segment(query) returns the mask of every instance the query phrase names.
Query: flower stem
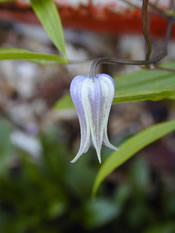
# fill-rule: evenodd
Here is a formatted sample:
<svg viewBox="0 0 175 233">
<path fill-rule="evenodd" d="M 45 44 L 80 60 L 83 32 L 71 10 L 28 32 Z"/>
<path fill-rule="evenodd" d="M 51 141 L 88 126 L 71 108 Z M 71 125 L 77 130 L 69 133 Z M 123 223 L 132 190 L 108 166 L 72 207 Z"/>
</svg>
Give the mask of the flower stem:
<svg viewBox="0 0 175 233">
<path fill-rule="evenodd" d="M 142 65 L 147 66 L 152 64 L 154 65 L 160 61 L 165 57 L 167 56 L 168 52 L 167 53 L 168 43 L 169 39 L 171 34 L 172 26 L 174 22 L 174 18 L 172 17 L 166 17 L 168 20 L 168 25 L 166 35 L 165 37 L 164 48 L 161 53 L 151 58 L 150 57 L 152 50 L 152 46 L 149 37 L 147 28 L 148 26 L 147 20 L 147 16 L 148 12 L 147 12 L 149 0 L 143 0 L 142 9 L 142 28 L 144 36 L 144 37 L 147 47 L 146 59 L 144 60 L 133 60 L 123 59 L 112 57 L 106 57 L 96 58 L 92 63 L 90 68 L 89 77 L 93 78 L 96 74 L 97 66 L 103 63 L 119 64 L 130 65 Z M 170 4 L 169 8 L 171 9 L 173 6 L 173 0 L 170 0 Z M 155 68 L 157 67 L 158 69 L 158 66 L 155 66 Z"/>
</svg>

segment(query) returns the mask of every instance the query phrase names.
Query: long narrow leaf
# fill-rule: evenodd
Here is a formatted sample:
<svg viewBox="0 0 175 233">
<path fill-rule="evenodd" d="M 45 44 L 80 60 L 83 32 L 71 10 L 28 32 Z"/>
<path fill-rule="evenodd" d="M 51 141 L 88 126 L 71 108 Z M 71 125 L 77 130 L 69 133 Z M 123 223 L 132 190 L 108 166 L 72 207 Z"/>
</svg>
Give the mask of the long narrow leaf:
<svg viewBox="0 0 175 233">
<path fill-rule="evenodd" d="M 120 93 L 114 97 L 114 101 L 113 102 L 114 104 L 117 103 L 131 102 L 142 101 L 148 100 L 155 101 L 159 101 L 165 99 L 175 99 L 175 90 L 154 90 L 150 91 L 148 90 L 144 90 L 146 91 L 138 92 L 140 91 L 133 93 Z"/>
<path fill-rule="evenodd" d="M 132 102 L 149 100 L 154 101 L 159 101 L 165 99 L 175 99 L 175 90 L 168 90 L 160 91 L 154 90 L 156 91 L 145 91 L 141 93 L 137 92 L 133 93 L 125 93 L 120 94 L 120 91 L 114 98 L 113 104 L 119 103 Z M 67 94 L 60 100 L 56 103 L 55 108 L 58 109 L 69 109 L 74 108 L 71 98 L 69 94 Z"/>
<path fill-rule="evenodd" d="M 48 34 L 50 38 L 59 51 L 66 57 L 66 51 L 65 49 L 64 36 L 61 21 L 55 4 L 53 0 L 30 0 L 32 8 L 39 19 L 42 25 Z"/>
<path fill-rule="evenodd" d="M 33 62 L 35 62 L 41 64 L 56 63 L 67 64 L 68 62 L 68 61 L 56 55 L 48 54 L 38 53 L 26 50 L 20 49 L 9 48 L 5 49 L 0 49 L 0 60 L 27 60 Z"/>
<path fill-rule="evenodd" d="M 175 72 L 171 72 L 160 70 L 148 70 L 142 69 L 142 70 L 128 74 L 125 74 L 115 78 L 116 86 L 116 92 L 120 92 L 120 94 L 129 92 L 130 93 L 140 92 L 156 90 L 166 90 L 170 89 L 171 90 L 175 90 Z M 163 67 L 171 69 L 175 69 L 175 62 L 171 62 L 171 63 L 164 64 Z"/>
<path fill-rule="evenodd" d="M 93 188 L 92 193 L 94 197 L 100 185 L 105 178 L 113 171 L 127 160 L 133 156 L 134 156 L 136 152 L 137 152 L 146 146 L 157 140 L 162 137 L 175 130 L 175 120 L 171 120 L 173 121 L 168 121 L 163 123 L 152 126 L 146 129 L 134 136 L 130 138 L 126 141 L 120 146 L 120 150 L 116 152 L 113 152 L 111 156 L 103 163 L 96 177 Z"/>
</svg>

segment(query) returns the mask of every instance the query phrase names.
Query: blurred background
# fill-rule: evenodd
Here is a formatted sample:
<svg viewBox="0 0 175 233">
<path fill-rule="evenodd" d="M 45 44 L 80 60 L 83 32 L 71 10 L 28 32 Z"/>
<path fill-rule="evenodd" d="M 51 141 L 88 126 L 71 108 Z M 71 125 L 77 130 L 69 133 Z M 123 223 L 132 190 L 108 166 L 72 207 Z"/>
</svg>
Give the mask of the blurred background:
<svg viewBox="0 0 175 233">
<path fill-rule="evenodd" d="M 175 233 L 175 134 L 172 133 L 144 149 L 114 172 L 106 179 L 97 195 L 96 199 L 91 199 L 92 184 L 100 167 L 98 163 L 94 149 L 92 148 L 74 164 L 70 164 L 70 160 L 74 157 L 79 147 L 80 139 L 79 125 L 76 113 L 74 109 L 57 110 L 54 106 L 69 90 L 71 79 L 78 74 L 88 74 L 91 62 L 73 65 L 40 65 L 23 61 L 15 61 L 8 60 L 0 62 L 0 233 L 51 233 L 88 232 L 101 233 L 105 232 L 132 233 Z M 127 30 L 116 33 L 100 30 L 100 25 L 87 27 L 86 23 L 76 27 L 73 16 L 71 24 L 64 15 L 66 48 L 69 59 L 85 60 L 90 57 L 109 56 L 131 59 L 142 59 L 145 53 L 143 37 L 139 33 L 138 22 L 139 18 L 130 18 L 135 28 L 127 33 Z M 169 101 L 155 102 L 148 101 L 113 105 L 109 121 L 109 135 L 114 145 L 119 145 L 125 140 L 139 131 L 153 124 L 175 117 L 175 107 L 173 102 Z M 48 53 L 58 53 L 40 25 L 36 24 L 26 14 L 27 24 L 16 15 L 17 9 L 24 15 L 26 11 L 18 6 L 0 6 L 0 48 L 15 47 Z M 107 73 L 114 76 L 134 72 L 140 69 L 139 67 L 106 65 L 102 65 L 98 71 L 102 73 Z M 173 37 L 169 44 L 169 55 L 164 61 L 175 60 L 175 43 Z M 154 47 L 163 45 L 163 36 L 153 36 Z M 86 9 L 85 1 L 71 1 L 76 3 L 75 11 Z M 102 154 L 102 162 L 111 154 L 111 150 L 103 147 Z M 95 1 L 99 10 L 103 1 Z M 65 7 L 61 5 L 62 14 Z M 128 13 L 122 12 L 124 18 Z M 72 4 L 70 0 L 65 4 Z M 123 1 L 109 1 L 118 3 Z M 116 7 L 123 7 L 122 3 Z"/>
</svg>

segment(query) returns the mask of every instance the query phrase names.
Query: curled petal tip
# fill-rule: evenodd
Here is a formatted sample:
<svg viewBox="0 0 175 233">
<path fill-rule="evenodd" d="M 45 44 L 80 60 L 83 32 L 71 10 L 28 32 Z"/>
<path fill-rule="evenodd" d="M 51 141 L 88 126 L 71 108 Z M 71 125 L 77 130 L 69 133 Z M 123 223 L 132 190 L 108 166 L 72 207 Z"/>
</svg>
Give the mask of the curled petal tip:
<svg viewBox="0 0 175 233">
<path fill-rule="evenodd" d="M 82 154 L 80 150 L 77 155 L 69 162 L 74 163 L 75 163 L 81 156 L 83 153 Z"/>
<path fill-rule="evenodd" d="M 115 151 L 119 151 L 121 149 L 117 147 L 114 147 L 113 150 Z"/>
<path fill-rule="evenodd" d="M 99 148 L 96 148 L 97 157 L 100 164 L 101 164 L 101 146 L 99 150 Z"/>
<path fill-rule="evenodd" d="M 76 162 L 78 159 L 74 159 L 76 158 L 73 159 L 69 162 L 72 163 L 72 164 Z"/>
<path fill-rule="evenodd" d="M 99 158 L 98 156 L 98 160 L 101 165 L 101 157 Z"/>
</svg>

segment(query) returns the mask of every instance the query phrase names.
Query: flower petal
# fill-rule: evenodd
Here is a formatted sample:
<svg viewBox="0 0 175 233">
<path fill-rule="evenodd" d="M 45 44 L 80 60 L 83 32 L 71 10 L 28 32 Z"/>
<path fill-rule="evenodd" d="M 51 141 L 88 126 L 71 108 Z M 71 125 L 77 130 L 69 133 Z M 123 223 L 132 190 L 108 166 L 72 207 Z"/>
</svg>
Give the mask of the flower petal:
<svg viewBox="0 0 175 233">
<path fill-rule="evenodd" d="M 71 162 L 77 161 L 79 157 L 89 149 L 91 142 L 92 142 L 96 150 L 98 159 L 101 164 L 101 152 L 102 142 L 108 147 L 114 150 L 118 150 L 118 148 L 112 145 L 109 141 L 107 133 L 107 125 L 110 111 L 114 95 L 114 83 L 113 79 L 109 75 L 103 74 L 99 74 L 92 78 L 87 77 L 89 76 L 84 76 L 80 75 L 75 77 L 72 81 L 70 90 L 72 99 L 77 111 L 78 116 L 80 124 L 81 136 L 80 148 L 76 156 Z"/>
<path fill-rule="evenodd" d="M 99 162 L 101 162 L 101 155 L 100 157 L 101 152 L 102 140 L 103 136 L 103 132 L 100 128 L 100 120 L 99 122 L 101 111 L 101 89 L 99 81 L 97 78 L 89 78 L 85 81 L 84 82 L 82 88 L 82 94 L 83 92 L 82 98 L 82 102 L 86 117 L 89 122 L 89 124 L 91 135 L 92 142 L 96 150 Z"/>
<path fill-rule="evenodd" d="M 115 88 L 113 79 L 108 75 L 104 74 L 99 74 L 98 77 L 100 81 L 101 85 L 101 87 L 103 95 L 103 110 L 101 111 L 103 114 L 103 143 L 108 147 L 111 149 L 115 150 L 119 150 L 120 149 L 112 145 L 109 141 L 107 133 L 107 127 L 109 116 L 110 111 L 112 103 L 114 96 L 114 94 Z"/>
<path fill-rule="evenodd" d="M 87 152 L 87 151 L 89 148 L 91 143 L 90 138 L 90 130 L 87 118 L 85 115 L 84 109 L 82 103 L 82 97 L 83 93 L 82 92 L 82 88 L 84 81 L 86 78 L 85 76 L 79 75 L 74 78 L 71 83 L 70 91 L 73 102 L 76 108 L 80 124 L 81 138 L 79 151 L 75 157 L 71 162 L 72 163 L 76 162 L 83 153 Z"/>
<path fill-rule="evenodd" d="M 116 147 L 110 143 L 108 137 L 107 133 L 107 129 L 104 130 L 103 138 L 103 142 L 105 145 L 106 146 L 111 149 L 117 151 L 121 149 L 117 147 Z"/>
</svg>

